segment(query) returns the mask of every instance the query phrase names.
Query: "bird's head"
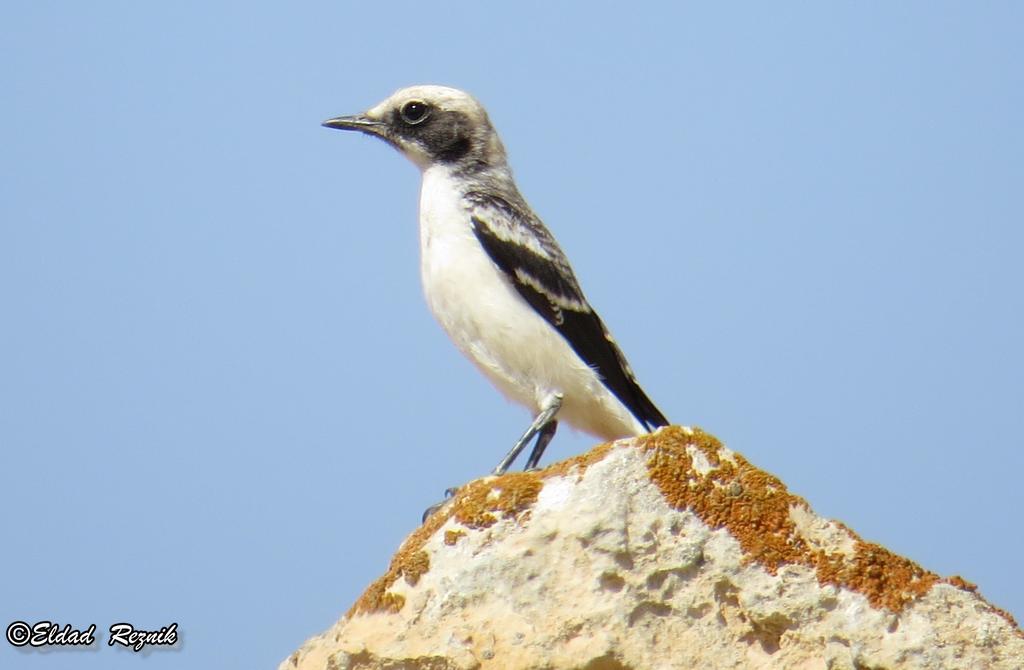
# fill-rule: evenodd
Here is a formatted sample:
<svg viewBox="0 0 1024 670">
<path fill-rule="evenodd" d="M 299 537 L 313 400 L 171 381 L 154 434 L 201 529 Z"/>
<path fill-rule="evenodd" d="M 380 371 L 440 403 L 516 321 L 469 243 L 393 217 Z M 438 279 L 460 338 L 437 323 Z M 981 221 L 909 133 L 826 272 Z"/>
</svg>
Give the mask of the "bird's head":
<svg viewBox="0 0 1024 670">
<path fill-rule="evenodd" d="M 423 170 L 437 164 L 447 164 L 460 167 L 497 167 L 505 164 L 505 152 L 483 106 L 467 93 L 453 88 L 430 85 L 421 85 L 402 89 L 364 113 L 333 118 L 322 123 L 325 127 L 346 130 L 355 130 L 381 138 L 399 150 Z"/>
</svg>

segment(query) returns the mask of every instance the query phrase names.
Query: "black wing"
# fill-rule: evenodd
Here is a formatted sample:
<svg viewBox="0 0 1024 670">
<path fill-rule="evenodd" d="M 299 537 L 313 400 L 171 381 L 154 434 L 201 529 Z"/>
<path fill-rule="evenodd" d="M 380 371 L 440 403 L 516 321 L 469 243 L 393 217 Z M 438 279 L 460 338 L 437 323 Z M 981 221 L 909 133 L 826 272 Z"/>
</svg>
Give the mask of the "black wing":
<svg viewBox="0 0 1024 670">
<path fill-rule="evenodd" d="M 639 386 L 624 356 L 599 317 L 588 304 L 567 261 L 548 231 L 535 219 L 528 219 L 506 200 L 472 193 L 477 203 L 471 218 L 475 235 L 491 259 L 506 275 L 521 296 L 563 336 L 580 358 L 595 370 L 604 384 L 647 429 L 670 423 Z M 531 235 L 523 234 L 524 227 Z"/>
</svg>

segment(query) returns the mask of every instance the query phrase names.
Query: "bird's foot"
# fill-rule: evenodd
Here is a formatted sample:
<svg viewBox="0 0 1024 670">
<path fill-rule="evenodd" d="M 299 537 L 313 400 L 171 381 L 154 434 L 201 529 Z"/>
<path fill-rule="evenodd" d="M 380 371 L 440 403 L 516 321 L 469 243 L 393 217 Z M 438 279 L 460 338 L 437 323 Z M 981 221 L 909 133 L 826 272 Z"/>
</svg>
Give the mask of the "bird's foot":
<svg viewBox="0 0 1024 670">
<path fill-rule="evenodd" d="M 429 517 L 441 509 L 451 501 L 458 490 L 458 487 L 450 487 L 445 490 L 443 500 L 429 506 L 423 513 L 422 518 L 422 522 L 425 523 Z"/>
</svg>

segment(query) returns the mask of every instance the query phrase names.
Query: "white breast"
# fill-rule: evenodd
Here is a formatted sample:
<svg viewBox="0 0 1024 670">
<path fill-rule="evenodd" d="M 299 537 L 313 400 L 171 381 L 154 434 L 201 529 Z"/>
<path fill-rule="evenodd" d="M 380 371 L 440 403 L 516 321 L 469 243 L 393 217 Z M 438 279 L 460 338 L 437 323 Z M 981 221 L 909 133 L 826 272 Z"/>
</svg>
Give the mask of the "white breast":
<svg viewBox="0 0 1024 670">
<path fill-rule="evenodd" d="M 430 309 L 459 349 L 509 398 L 537 413 L 542 399 L 554 391 L 565 397 L 558 418 L 586 431 L 607 439 L 644 433 L 643 428 L 601 382 L 593 370 L 578 357 L 563 337 L 529 306 L 491 260 L 476 238 L 468 212 L 462 207 L 461 196 L 448 170 L 441 165 L 424 170 L 420 206 L 421 269 L 424 292 Z"/>
</svg>

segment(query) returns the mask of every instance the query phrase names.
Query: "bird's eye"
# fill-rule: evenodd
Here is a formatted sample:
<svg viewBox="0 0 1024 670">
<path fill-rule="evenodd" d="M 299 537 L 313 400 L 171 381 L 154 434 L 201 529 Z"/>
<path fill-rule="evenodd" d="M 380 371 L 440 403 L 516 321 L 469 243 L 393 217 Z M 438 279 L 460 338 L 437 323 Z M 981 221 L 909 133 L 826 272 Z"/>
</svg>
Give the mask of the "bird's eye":
<svg viewBox="0 0 1024 670">
<path fill-rule="evenodd" d="M 400 114 L 403 121 L 410 125 L 415 125 L 421 123 L 427 119 L 431 110 L 430 106 L 424 102 L 415 100 L 406 103 L 400 110 Z"/>
</svg>

